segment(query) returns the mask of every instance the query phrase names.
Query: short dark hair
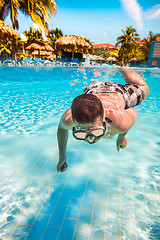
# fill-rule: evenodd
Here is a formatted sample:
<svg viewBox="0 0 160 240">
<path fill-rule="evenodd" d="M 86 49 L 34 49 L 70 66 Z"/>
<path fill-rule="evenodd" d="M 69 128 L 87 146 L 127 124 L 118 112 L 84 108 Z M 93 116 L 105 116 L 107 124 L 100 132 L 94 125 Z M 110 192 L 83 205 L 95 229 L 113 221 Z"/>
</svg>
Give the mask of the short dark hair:
<svg viewBox="0 0 160 240">
<path fill-rule="evenodd" d="M 94 95 L 90 94 L 84 94 L 77 96 L 73 101 L 71 106 L 72 116 L 73 120 L 75 120 L 79 123 L 85 124 L 86 123 L 93 123 L 99 116 L 102 120 L 103 118 L 103 114 L 104 112 L 102 104 L 99 98 Z"/>
</svg>

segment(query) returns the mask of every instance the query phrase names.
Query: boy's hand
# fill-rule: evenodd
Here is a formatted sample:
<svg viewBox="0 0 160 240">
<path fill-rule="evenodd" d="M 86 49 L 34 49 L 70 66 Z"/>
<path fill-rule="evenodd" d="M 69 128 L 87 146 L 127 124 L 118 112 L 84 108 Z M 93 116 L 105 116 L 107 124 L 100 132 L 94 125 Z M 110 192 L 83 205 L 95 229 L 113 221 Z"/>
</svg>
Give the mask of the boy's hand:
<svg viewBox="0 0 160 240">
<path fill-rule="evenodd" d="M 127 146 L 127 142 L 126 138 L 119 135 L 117 139 L 117 143 L 116 141 L 117 147 L 117 151 L 119 151 L 121 147 L 122 150 L 123 149 Z"/>
<path fill-rule="evenodd" d="M 65 171 L 66 171 L 67 167 L 68 169 L 68 164 L 66 162 L 66 158 L 65 161 L 61 162 L 63 161 L 59 161 L 58 165 L 57 166 L 57 173 L 61 172 L 61 173 Z"/>
</svg>

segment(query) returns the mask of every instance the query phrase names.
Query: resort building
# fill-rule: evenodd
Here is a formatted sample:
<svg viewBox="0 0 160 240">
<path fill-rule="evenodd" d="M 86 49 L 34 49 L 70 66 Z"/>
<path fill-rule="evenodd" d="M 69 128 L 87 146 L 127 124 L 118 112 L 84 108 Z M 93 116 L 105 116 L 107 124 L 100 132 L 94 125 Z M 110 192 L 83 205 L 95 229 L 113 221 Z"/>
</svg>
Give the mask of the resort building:
<svg viewBox="0 0 160 240">
<path fill-rule="evenodd" d="M 154 41 L 156 42 L 152 42 L 150 49 L 149 58 L 149 65 L 155 67 L 160 67 L 160 41 Z"/>
<path fill-rule="evenodd" d="M 141 40 L 136 42 L 138 44 L 145 44 L 147 42 L 145 40 Z M 160 37 L 158 37 L 157 39 L 156 37 L 156 42 L 159 41 L 160 41 Z M 149 42 L 149 37 L 148 40 Z"/>
<path fill-rule="evenodd" d="M 109 43 L 106 43 L 102 44 L 97 44 L 93 45 L 93 54 L 98 55 L 102 55 L 107 52 L 109 53 L 116 49 L 119 49 L 114 45 Z"/>
</svg>

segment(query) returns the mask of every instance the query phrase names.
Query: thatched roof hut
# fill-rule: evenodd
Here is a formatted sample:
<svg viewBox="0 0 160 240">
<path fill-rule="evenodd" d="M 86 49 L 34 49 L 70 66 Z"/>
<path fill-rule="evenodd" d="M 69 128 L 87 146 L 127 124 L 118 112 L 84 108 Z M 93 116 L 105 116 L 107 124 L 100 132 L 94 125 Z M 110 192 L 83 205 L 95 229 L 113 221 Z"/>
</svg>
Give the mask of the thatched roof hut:
<svg viewBox="0 0 160 240">
<path fill-rule="evenodd" d="M 51 56 L 51 54 L 47 51 L 42 51 L 34 50 L 32 53 L 33 56 Z"/>
<path fill-rule="evenodd" d="M 90 59 L 92 61 L 105 61 L 105 58 L 98 56 L 96 56 Z"/>
<path fill-rule="evenodd" d="M 71 35 L 69 36 L 65 36 L 58 39 L 55 43 L 56 47 L 59 49 L 71 49 L 72 51 L 72 57 L 74 57 L 74 50 L 79 49 L 84 49 L 82 50 L 90 49 L 92 47 L 90 43 L 88 43 L 83 37 Z"/>
<path fill-rule="evenodd" d="M 11 26 L 4 22 L 5 21 L 0 20 L 0 39 L 2 39 L 16 37 L 18 36 L 18 32 L 11 27 Z"/>
<path fill-rule="evenodd" d="M 114 57 L 108 57 L 106 60 L 108 61 L 115 62 L 118 60 Z"/>
<path fill-rule="evenodd" d="M 142 61 L 138 58 L 133 58 L 128 61 L 130 62 L 135 62 L 133 63 L 137 62 L 141 62 Z"/>
<path fill-rule="evenodd" d="M 28 50 L 32 51 L 31 52 L 35 50 L 44 51 L 53 52 L 54 50 L 51 46 L 44 42 L 36 42 L 31 44 L 24 49 Z"/>
</svg>

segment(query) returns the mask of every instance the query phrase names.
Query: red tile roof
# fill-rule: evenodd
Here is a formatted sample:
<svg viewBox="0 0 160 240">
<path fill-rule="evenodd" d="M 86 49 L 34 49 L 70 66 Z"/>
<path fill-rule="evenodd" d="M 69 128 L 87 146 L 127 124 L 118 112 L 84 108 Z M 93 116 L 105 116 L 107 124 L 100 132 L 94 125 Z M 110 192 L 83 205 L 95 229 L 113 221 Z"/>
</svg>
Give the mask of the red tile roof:
<svg viewBox="0 0 160 240">
<path fill-rule="evenodd" d="M 145 44 L 147 42 L 145 40 L 141 40 L 136 42 L 138 44 Z M 155 39 L 157 40 L 155 41 L 160 41 L 160 37 L 159 37 Z M 147 40 L 148 40 L 148 39 L 147 38 Z"/>
<path fill-rule="evenodd" d="M 105 43 L 103 44 L 95 44 L 93 45 L 93 49 L 102 48 L 113 48 L 116 46 L 114 45 L 109 43 Z"/>
</svg>

